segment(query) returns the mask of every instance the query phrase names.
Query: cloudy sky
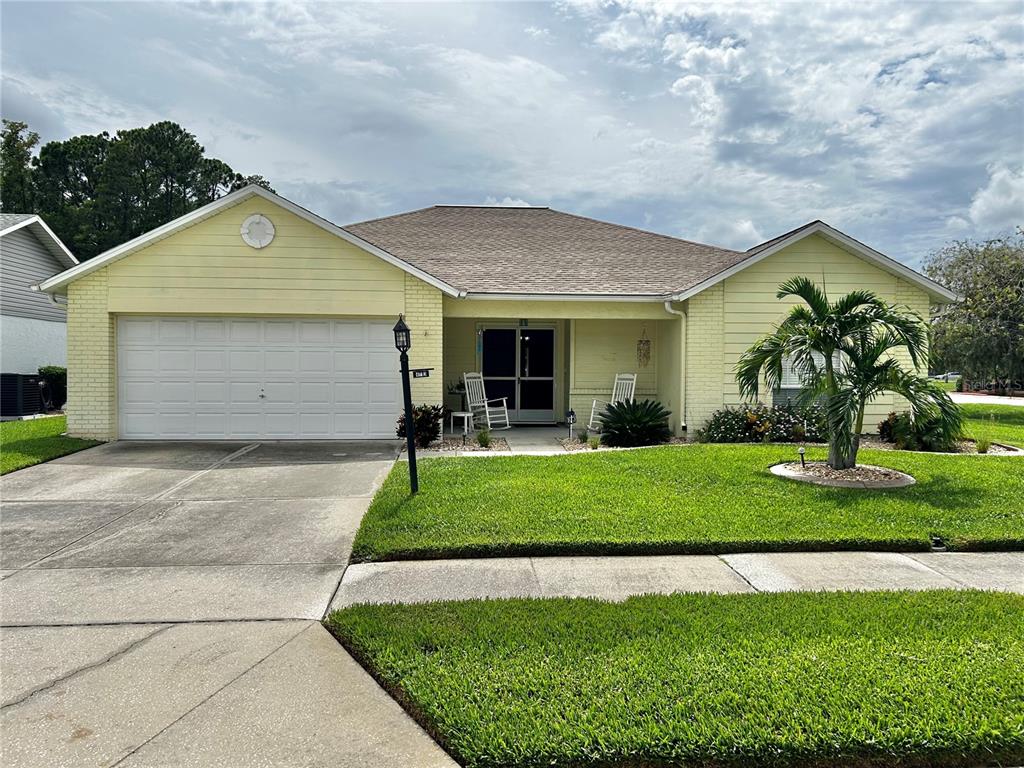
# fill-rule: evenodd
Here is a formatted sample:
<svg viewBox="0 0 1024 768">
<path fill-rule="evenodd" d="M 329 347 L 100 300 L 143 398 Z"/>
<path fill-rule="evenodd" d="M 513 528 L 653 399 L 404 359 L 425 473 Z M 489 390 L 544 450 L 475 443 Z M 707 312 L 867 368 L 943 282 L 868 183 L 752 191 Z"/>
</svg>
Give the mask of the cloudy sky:
<svg viewBox="0 0 1024 768">
<path fill-rule="evenodd" d="M 2 3 L 2 116 L 26 121 L 47 140 L 174 119 L 197 135 L 208 151 L 244 173 L 263 173 L 280 193 L 341 224 L 436 203 L 526 203 L 553 207 L 729 247 L 744 248 L 818 217 L 910 265 L 950 238 L 996 236 L 1024 220 L 1024 3 L 950 2 L 876 4 L 748 3 L 681 4 L 640 0 L 618 3 L 303 4 Z"/>
</svg>

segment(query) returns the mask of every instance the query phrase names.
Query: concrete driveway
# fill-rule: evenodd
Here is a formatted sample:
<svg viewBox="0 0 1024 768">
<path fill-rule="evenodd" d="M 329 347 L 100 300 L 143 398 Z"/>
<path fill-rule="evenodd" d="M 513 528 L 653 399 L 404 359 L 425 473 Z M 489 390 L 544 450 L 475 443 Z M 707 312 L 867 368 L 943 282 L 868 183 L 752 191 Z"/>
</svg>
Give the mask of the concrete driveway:
<svg viewBox="0 0 1024 768">
<path fill-rule="evenodd" d="M 397 443 L 113 443 L 0 478 L 0 672 L 1 762 L 6 766 L 341 765 L 452 766 L 451 760 L 319 625 L 344 572 L 354 534 L 374 492 L 397 456 Z"/>
</svg>

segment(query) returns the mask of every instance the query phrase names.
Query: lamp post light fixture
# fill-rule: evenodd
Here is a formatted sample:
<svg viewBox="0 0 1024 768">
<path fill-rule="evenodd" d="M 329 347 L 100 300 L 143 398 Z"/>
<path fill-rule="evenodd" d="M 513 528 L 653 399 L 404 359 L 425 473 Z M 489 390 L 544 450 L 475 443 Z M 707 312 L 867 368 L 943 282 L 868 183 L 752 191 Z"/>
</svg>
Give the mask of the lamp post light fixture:
<svg viewBox="0 0 1024 768">
<path fill-rule="evenodd" d="M 572 440 L 574 431 L 573 427 L 577 422 L 577 418 L 574 410 L 570 409 L 566 415 L 566 422 L 568 426 L 569 433 L 568 436 L 570 440 Z"/>
<path fill-rule="evenodd" d="M 801 468 L 805 468 L 806 464 L 805 463 L 805 448 L 801 445 L 798 449 L 798 453 L 800 458 Z"/>
<path fill-rule="evenodd" d="M 396 349 L 400 352 L 400 366 L 404 398 L 405 426 L 409 465 L 411 493 L 415 495 L 418 491 L 418 479 L 415 448 L 415 431 L 411 393 L 408 351 L 411 347 L 411 331 L 404 321 L 404 316 L 400 315 L 398 321 L 393 329 Z"/>
</svg>

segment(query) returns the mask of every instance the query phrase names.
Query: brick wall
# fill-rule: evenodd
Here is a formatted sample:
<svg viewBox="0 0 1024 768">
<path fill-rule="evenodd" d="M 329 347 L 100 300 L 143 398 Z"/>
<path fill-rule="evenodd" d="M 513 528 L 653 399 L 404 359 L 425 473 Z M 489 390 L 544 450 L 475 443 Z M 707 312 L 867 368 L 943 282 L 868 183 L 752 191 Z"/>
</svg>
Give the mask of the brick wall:
<svg viewBox="0 0 1024 768">
<path fill-rule="evenodd" d="M 117 435 L 115 318 L 108 313 L 107 270 L 99 270 L 70 284 L 68 290 L 69 307 L 67 321 L 68 357 L 68 430 L 71 435 L 99 439 L 115 439 Z"/>
<path fill-rule="evenodd" d="M 687 303 L 685 381 L 685 405 L 687 430 L 691 433 L 700 428 L 707 417 L 723 406 L 724 392 L 724 286 L 720 283 L 689 299 Z"/>
<path fill-rule="evenodd" d="M 434 404 L 444 402 L 443 337 L 442 292 L 411 275 L 405 274 L 405 320 L 413 332 L 410 354 L 410 366 L 417 368 L 434 368 L 429 378 L 412 380 L 412 396 L 415 404 L 425 403 Z"/>
</svg>

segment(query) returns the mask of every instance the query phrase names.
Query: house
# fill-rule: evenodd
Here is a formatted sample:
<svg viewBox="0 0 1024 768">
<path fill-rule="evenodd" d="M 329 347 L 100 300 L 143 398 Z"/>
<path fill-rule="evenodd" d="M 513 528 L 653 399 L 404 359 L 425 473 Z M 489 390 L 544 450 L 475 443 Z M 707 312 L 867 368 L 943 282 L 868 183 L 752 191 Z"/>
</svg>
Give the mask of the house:
<svg viewBox="0 0 1024 768">
<path fill-rule="evenodd" d="M 78 261 L 40 217 L 34 214 L 1 213 L 0 218 L 0 371 L 7 373 L 35 374 L 42 365 L 66 365 L 66 309 L 50 296 L 33 290 L 34 285 L 57 273 L 77 265 Z"/>
<path fill-rule="evenodd" d="M 413 331 L 412 366 L 432 370 L 412 383 L 416 402 L 461 404 L 453 390 L 463 372 L 482 370 L 490 397 L 508 396 L 513 422 L 548 423 L 564 420 L 568 408 L 585 415 L 593 398 L 608 396 L 616 372 L 637 372 L 637 397 L 660 399 L 672 413 L 672 430 L 695 429 L 718 407 L 741 401 L 732 371 L 739 354 L 783 315 L 788 305 L 775 299 L 778 283 L 799 273 L 824 281 L 831 295 L 867 287 L 926 316 L 930 305 L 954 298 L 939 285 L 818 220 L 742 253 L 541 208 L 437 206 L 342 228 L 260 187 L 246 187 L 41 283 L 43 292 L 67 296 L 69 308 L 69 429 L 72 434 L 109 439 L 392 438 L 401 400 L 392 327 L 401 312 Z M 895 406 L 890 397 L 874 402 L 867 424 Z"/>
</svg>

